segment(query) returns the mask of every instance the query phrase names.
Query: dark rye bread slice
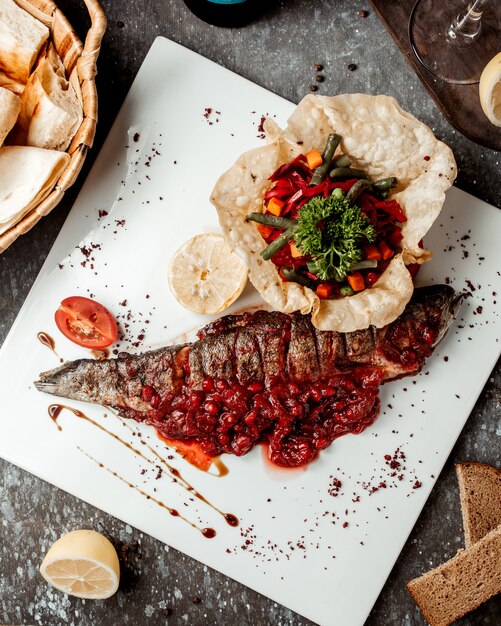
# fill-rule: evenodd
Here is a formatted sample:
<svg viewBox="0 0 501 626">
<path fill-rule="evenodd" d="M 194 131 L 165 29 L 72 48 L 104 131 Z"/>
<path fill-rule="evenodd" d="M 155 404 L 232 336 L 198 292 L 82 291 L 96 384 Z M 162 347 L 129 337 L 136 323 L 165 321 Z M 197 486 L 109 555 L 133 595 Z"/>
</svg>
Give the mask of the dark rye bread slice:
<svg viewBox="0 0 501 626">
<path fill-rule="evenodd" d="M 456 471 L 459 484 L 461 506 L 466 548 L 478 541 L 493 529 L 501 524 L 501 469 L 485 464 L 474 462 L 469 462 L 456 465 Z"/>
<path fill-rule="evenodd" d="M 501 526 L 498 526 L 479 541 L 468 548 L 459 552 L 456 556 L 442 565 L 407 583 L 407 588 L 430 626 L 448 626 L 458 619 L 501 591 Z"/>
</svg>

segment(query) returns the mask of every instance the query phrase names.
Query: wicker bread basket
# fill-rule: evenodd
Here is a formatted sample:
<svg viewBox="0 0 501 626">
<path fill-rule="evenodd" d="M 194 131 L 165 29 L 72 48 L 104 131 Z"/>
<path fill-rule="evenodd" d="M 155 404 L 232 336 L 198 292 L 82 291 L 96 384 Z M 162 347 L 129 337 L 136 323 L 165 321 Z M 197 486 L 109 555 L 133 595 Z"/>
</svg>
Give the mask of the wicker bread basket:
<svg viewBox="0 0 501 626">
<path fill-rule="evenodd" d="M 84 0 L 91 19 L 91 25 L 83 45 L 64 15 L 51 0 L 15 0 L 18 5 L 48 27 L 50 31 L 50 39 L 54 45 L 64 65 L 67 76 L 82 103 L 83 113 L 83 120 L 67 151 L 71 158 L 66 168 L 56 182 L 53 189 L 26 215 L 15 225 L 0 236 L 0 254 L 21 235 L 30 230 L 42 217 L 46 215 L 59 203 L 65 192 L 75 181 L 83 165 L 88 150 L 92 145 L 94 139 L 97 120 L 97 94 L 95 82 L 96 65 L 101 43 L 106 27 L 106 18 L 102 8 L 97 0 Z"/>
</svg>

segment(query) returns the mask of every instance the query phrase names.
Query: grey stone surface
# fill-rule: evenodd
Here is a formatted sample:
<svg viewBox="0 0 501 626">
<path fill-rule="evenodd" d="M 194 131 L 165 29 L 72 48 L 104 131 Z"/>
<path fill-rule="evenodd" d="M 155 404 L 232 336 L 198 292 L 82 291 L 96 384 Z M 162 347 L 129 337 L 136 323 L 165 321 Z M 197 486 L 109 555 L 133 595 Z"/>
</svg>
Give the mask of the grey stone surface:
<svg viewBox="0 0 501 626">
<path fill-rule="evenodd" d="M 272 4 L 261 20 L 240 30 L 227 30 L 208 26 L 191 15 L 181 0 L 105 0 L 109 24 L 99 63 L 100 120 L 96 142 L 78 182 L 57 209 L 0 256 L 0 341 L 5 338 L 75 198 L 81 184 L 154 37 L 164 35 L 294 102 L 300 99 L 314 82 L 314 63 L 324 64 L 325 82 L 319 84 L 319 93 L 357 92 L 394 94 L 403 107 L 430 125 L 454 150 L 459 166 L 458 186 L 497 206 L 501 206 L 500 154 L 483 148 L 462 137 L 444 119 L 375 15 L 361 18 L 357 12 L 368 4 L 352 0 L 283 0 Z M 305 625 L 311 623 L 254 592 L 19 469 L 0 460 L 0 622 L 8 624 L 64 624 L 93 625 L 135 624 Z M 367 622 L 367 626 L 397 625 L 420 626 L 426 623 L 405 590 L 405 581 L 450 558 L 463 543 L 457 485 L 454 474 L 454 462 L 472 460 L 499 464 L 501 421 L 501 368 L 498 364 L 489 380 Z M 107 602 L 82 601 L 49 589 L 38 574 L 38 565 L 50 544 L 64 532 L 81 527 L 94 528 L 110 535 L 121 550 L 124 582 L 118 594 Z M 460 622 L 464 626 L 499 624 L 500 602 L 494 599 Z M 58 3 L 81 35 L 89 23 L 82 2 L 64 0 Z M 349 62 L 358 65 L 354 72 L 346 70 Z"/>
</svg>

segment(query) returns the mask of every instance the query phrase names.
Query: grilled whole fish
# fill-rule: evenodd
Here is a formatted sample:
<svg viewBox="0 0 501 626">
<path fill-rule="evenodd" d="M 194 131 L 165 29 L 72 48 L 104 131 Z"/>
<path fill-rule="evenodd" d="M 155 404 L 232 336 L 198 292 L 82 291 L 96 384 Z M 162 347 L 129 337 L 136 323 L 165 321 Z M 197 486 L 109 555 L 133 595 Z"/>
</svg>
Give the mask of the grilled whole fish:
<svg viewBox="0 0 501 626">
<path fill-rule="evenodd" d="M 381 329 L 373 328 L 345 334 L 314 329 L 308 316 L 261 311 L 222 317 L 201 329 L 194 343 L 166 347 L 139 355 L 120 354 L 117 358 L 99 361 L 88 359 L 70 362 L 42 374 L 35 384 L 38 390 L 67 398 L 110 406 L 126 417 L 152 424 L 165 438 L 196 441 L 208 455 L 215 456 L 223 452 L 244 455 L 258 442 L 268 442 L 270 461 L 283 466 L 295 466 L 307 463 L 336 438 L 349 432 L 358 433 L 374 422 L 379 410 L 378 388 L 382 382 L 417 373 L 449 328 L 462 297 L 446 284 L 417 289 L 404 312 L 396 321 Z"/>
</svg>

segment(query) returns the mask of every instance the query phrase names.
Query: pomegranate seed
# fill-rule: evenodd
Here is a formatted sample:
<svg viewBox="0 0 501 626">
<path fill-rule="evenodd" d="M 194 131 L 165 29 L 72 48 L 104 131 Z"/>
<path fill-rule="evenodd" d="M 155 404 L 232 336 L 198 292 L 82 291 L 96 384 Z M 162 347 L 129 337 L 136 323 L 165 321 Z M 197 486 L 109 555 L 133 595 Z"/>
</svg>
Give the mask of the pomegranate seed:
<svg viewBox="0 0 501 626">
<path fill-rule="evenodd" d="M 144 385 L 142 389 L 142 399 L 146 402 L 150 403 L 152 398 L 155 393 L 155 389 L 152 386 L 148 385 Z"/>
<path fill-rule="evenodd" d="M 263 386 L 262 383 L 258 382 L 252 382 L 248 387 L 249 392 L 255 394 L 253 393 L 257 393 L 263 390 Z"/>
<path fill-rule="evenodd" d="M 322 394 L 321 390 L 317 388 L 313 388 L 311 391 L 311 397 L 314 401 L 315 402 L 320 402 L 322 398 Z"/>
<path fill-rule="evenodd" d="M 249 426 L 253 425 L 257 417 L 257 415 L 255 411 L 251 411 L 245 416 L 244 421 L 248 426 Z"/>
<path fill-rule="evenodd" d="M 156 409 L 158 406 L 160 402 L 160 396 L 156 393 L 154 393 L 150 403 L 153 408 Z"/>
<path fill-rule="evenodd" d="M 203 404 L 204 411 L 210 415 L 215 415 L 219 414 L 220 410 L 220 408 L 219 404 L 213 401 L 209 400 Z"/>
<path fill-rule="evenodd" d="M 213 379 L 209 378 L 205 378 L 202 382 L 202 388 L 204 392 L 211 392 L 215 390 L 215 387 Z"/>
</svg>

